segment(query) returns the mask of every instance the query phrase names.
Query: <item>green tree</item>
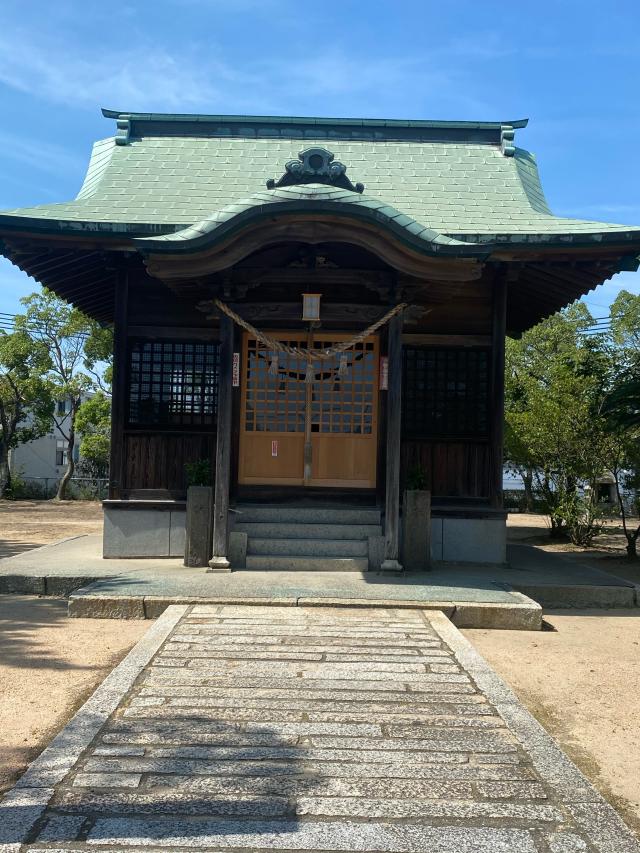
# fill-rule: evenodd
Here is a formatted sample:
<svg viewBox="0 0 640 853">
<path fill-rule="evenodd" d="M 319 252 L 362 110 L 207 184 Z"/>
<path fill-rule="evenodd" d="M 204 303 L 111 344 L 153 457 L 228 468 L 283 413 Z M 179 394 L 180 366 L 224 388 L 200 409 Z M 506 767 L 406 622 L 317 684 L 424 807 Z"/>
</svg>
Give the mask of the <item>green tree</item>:
<svg viewBox="0 0 640 853">
<path fill-rule="evenodd" d="M 521 339 L 507 342 L 505 450 L 507 463 L 513 470 L 525 471 L 532 481 L 534 488 L 544 501 L 550 517 L 552 536 L 567 531 L 575 539 L 588 540 L 595 530 L 595 506 L 581 497 L 578 487 L 581 482 L 595 486 L 596 479 L 602 472 L 602 463 L 597 450 L 602 441 L 600 418 L 596 417 L 607 372 L 607 355 L 597 343 L 582 334 L 593 320 L 585 306 L 578 304 L 550 318 L 524 334 Z"/>
<path fill-rule="evenodd" d="M 626 550 L 630 558 L 637 558 L 637 547 L 640 535 L 638 491 L 640 487 L 640 297 L 622 289 L 611 307 L 611 328 L 610 335 L 613 365 L 609 392 L 603 400 L 602 411 L 610 438 L 609 455 L 607 466 L 615 478 L 617 501 L 627 545 Z M 635 520 L 631 513 L 635 510 Z"/>
<path fill-rule="evenodd" d="M 8 457 L 10 449 L 46 434 L 50 428 L 53 409 L 53 400 L 49 383 L 43 378 L 49 363 L 47 348 L 42 344 L 33 342 L 24 331 L 9 333 L 0 333 L 0 497 L 4 496 L 11 482 Z"/>
<path fill-rule="evenodd" d="M 622 291 L 612 308 L 611 331 L 592 335 L 585 333 L 593 321 L 584 305 L 576 304 L 540 324 L 523 335 L 521 341 L 507 341 L 505 453 L 508 466 L 520 472 L 530 472 L 535 489 L 544 501 L 550 516 L 552 535 L 566 530 L 574 541 L 585 545 L 597 531 L 597 479 L 608 470 L 613 474 L 617 483 L 618 504 L 630 556 L 635 556 L 640 529 L 630 522 L 627 491 L 638 483 L 640 466 L 640 426 L 637 416 L 640 404 L 631 405 L 632 384 L 629 378 L 640 362 L 640 298 Z M 581 486 L 589 486 L 588 491 L 581 493 Z"/>
<path fill-rule="evenodd" d="M 93 478 L 106 478 L 108 474 L 110 453 L 110 433 L 111 403 L 109 397 L 102 391 L 98 391 L 90 398 L 81 404 L 78 411 L 76 421 L 76 429 L 81 436 L 80 445 L 81 466 L 83 474 Z"/>
<path fill-rule="evenodd" d="M 616 426 L 633 430 L 640 427 L 640 297 L 622 289 L 611 307 L 611 338 L 615 353 L 616 368 L 612 380 L 610 393 L 604 403 L 604 412 Z"/>
<path fill-rule="evenodd" d="M 56 499 L 66 500 L 68 485 L 75 471 L 74 449 L 76 445 L 77 417 L 81 404 L 101 383 L 100 361 L 108 349 L 108 333 L 95 322 L 45 288 L 41 293 L 35 293 L 21 300 L 25 310 L 23 314 L 16 317 L 16 329 L 29 337 L 35 345 L 47 347 L 48 361 L 43 378 L 48 384 L 51 394 L 56 400 L 66 402 L 64 413 L 54 408 L 53 419 L 66 444 L 67 467 L 58 487 Z"/>
</svg>

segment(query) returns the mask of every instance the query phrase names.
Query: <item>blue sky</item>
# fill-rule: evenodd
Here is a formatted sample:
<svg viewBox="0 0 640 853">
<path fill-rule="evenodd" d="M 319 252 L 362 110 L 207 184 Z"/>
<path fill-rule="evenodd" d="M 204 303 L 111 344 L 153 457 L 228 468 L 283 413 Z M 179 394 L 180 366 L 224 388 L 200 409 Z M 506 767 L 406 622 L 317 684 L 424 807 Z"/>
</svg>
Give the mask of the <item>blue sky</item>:
<svg viewBox="0 0 640 853">
<path fill-rule="evenodd" d="M 80 187 L 93 140 L 113 134 L 113 123 L 100 116 L 101 105 L 122 110 L 485 120 L 530 118 L 529 128 L 518 133 L 517 144 L 536 153 L 550 206 L 561 215 L 640 225 L 640 124 L 638 28 L 640 24 L 638 0 L 560 0 L 523 4 L 489 0 L 457 0 L 453 4 L 426 0 L 344 0 L 338 4 L 279 0 L 164 0 L 100 3 L 72 0 L 3 0 L 0 38 L 0 209 L 71 199 Z M 0 261 L 0 312 L 19 311 L 19 297 L 34 290 L 35 284 L 6 261 Z M 640 294 L 640 274 L 622 274 L 586 299 L 595 316 L 603 316 L 621 286 Z"/>
</svg>

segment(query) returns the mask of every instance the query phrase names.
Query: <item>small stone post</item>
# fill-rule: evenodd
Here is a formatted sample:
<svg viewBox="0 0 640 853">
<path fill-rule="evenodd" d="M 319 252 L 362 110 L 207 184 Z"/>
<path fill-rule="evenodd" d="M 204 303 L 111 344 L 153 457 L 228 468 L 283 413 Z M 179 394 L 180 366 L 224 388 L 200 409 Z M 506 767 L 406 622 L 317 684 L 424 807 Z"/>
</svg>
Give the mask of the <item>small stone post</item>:
<svg viewBox="0 0 640 853">
<path fill-rule="evenodd" d="M 184 563 L 185 567 L 207 567 L 211 556 L 212 550 L 213 515 L 213 489 L 209 486 L 189 486 L 187 493 L 186 532 Z"/>
<path fill-rule="evenodd" d="M 424 571 L 429 569 L 430 565 L 431 531 L 431 492 L 426 490 L 408 490 L 404 492 L 403 501 L 402 528 L 403 534 L 402 559 L 405 569 L 412 571 Z"/>
</svg>

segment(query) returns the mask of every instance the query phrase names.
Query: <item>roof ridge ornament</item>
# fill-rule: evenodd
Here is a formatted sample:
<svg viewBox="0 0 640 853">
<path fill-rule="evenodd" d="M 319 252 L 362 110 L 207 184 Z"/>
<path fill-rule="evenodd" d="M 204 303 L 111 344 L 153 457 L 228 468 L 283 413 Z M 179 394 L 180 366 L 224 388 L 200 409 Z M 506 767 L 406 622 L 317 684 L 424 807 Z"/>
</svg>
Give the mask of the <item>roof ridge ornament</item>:
<svg viewBox="0 0 640 853">
<path fill-rule="evenodd" d="M 309 183 L 324 183 L 350 190 L 359 193 L 364 192 L 364 185 L 360 183 L 353 184 L 346 175 L 346 166 L 340 162 L 335 160 L 332 152 L 322 147 L 314 146 L 299 152 L 297 160 L 290 160 L 285 165 L 285 172 L 279 180 L 269 179 L 266 183 L 267 189 Z"/>
</svg>

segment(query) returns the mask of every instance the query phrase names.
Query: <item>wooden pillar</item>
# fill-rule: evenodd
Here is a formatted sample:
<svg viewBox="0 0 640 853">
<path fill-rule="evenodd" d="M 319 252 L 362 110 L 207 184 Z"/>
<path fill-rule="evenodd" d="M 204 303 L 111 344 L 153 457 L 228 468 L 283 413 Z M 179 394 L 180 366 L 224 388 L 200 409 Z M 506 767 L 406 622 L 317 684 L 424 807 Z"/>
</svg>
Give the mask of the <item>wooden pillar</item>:
<svg viewBox="0 0 640 853">
<path fill-rule="evenodd" d="M 403 566 L 399 563 L 399 493 L 400 471 L 401 431 L 402 363 L 402 333 L 403 319 L 401 313 L 390 320 L 388 328 L 388 383 L 387 406 L 386 463 L 385 528 L 385 558 L 381 566 L 383 570 L 401 571 Z"/>
<path fill-rule="evenodd" d="M 126 409 L 126 394 L 128 381 L 127 344 L 128 273 L 126 269 L 120 269 L 115 272 L 116 278 L 114 315 L 114 340 L 112 382 L 111 431 L 109 478 L 109 499 L 121 499 L 124 482 L 124 456 L 123 452 L 124 436 L 124 421 Z"/>
<path fill-rule="evenodd" d="M 227 557 L 229 533 L 228 514 L 231 461 L 232 387 L 233 337 L 234 331 L 233 320 L 222 314 L 220 322 L 219 365 L 216 459 L 214 497 L 213 552 L 208 571 L 230 571 L 230 563 Z"/>
<path fill-rule="evenodd" d="M 508 281 L 508 271 L 504 267 L 497 270 L 493 286 L 491 387 L 490 435 L 491 445 L 490 497 L 492 506 L 499 509 L 503 508 L 503 453 L 504 431 L 504 388 L 506 320 Z"/>
</svg>

